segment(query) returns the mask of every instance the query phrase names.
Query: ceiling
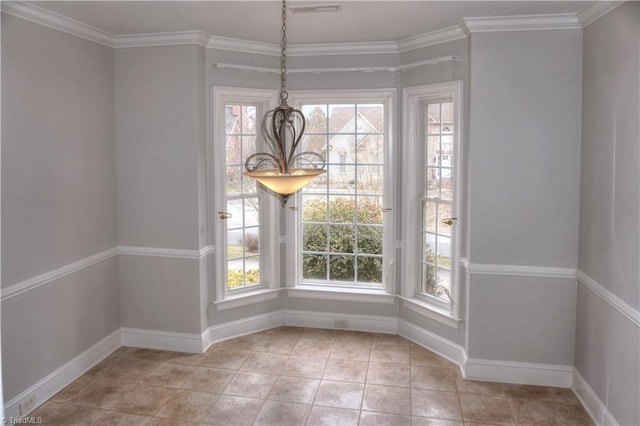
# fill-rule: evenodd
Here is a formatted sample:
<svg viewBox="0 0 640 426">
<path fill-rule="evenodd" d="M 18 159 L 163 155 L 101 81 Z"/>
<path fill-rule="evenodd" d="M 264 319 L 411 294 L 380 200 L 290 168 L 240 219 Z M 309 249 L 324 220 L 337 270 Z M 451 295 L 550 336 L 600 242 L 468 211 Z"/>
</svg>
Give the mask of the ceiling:
<svg viewBox="0 0 640 426">
<path fill-rule="evenodd" d="M 569 13 L 580 13 L 595 2 L 571 1 L 403 1 L 396 0 L 374 1 L 340 0 L 325 2 L 309 0 L 288 2 L 288 6 L 303 5 L 340 4 L 342 10 L 338 12 L 298 13 L 289 13 L 287 21 L 287 36 L 290 44 L 390 41 L 397 41 L 449 27 L 458 24 L 463 17 L 477 17 Z M 280 33 L 280 1 L 247 1 L 226 1 L 43 1 L 30 3 L 115 35 L 198 30 L 216 36 L 260 42 L 279 43 Z"/>
</svg>

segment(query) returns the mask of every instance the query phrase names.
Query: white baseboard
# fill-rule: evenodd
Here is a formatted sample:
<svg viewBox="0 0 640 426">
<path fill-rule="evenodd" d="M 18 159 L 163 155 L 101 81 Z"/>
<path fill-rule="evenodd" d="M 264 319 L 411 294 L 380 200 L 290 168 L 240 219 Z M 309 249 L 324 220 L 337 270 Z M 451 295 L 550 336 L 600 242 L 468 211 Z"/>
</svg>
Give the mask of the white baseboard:
<svg viewBox="0 0 640 426">
<path fill-rule="evenodd" d="M 337 329 L 359 331 L 395 334 L 398 332 L 398 319 L 394 317 L 376 316 L 335 313 L 308 311 L 284 310 L 284 325 L 289 326 L 330 329 Z M 347 327 L 336 328 L 336 320 L 345 320 L 349 323 Z"/>
<path fill-rule="evenodd" d="M 593 390 L 577 369 L 573 368 L 573 382 L 571 388 L 596 425 L 601 426 L 617 426 L 619 424 Z"/>
<path fill-rule="evenodd" d="M 182 352 L 193 353 L 203 353 L 203 347 L 202 336 L 198 334 L 194 334 L 160 331 L 143 329 L 125 328 L 121 328 L 122 338 L 122 345 L 126 346 Z"/>
<path fill-rule="evenodd" d="M 467 358 L 464 369 L 464 378 L 472 380 L 491 381 L 509 383 L 558 387 L 568 388 L 571 387 L 573 374 L 573 367 L 564 365 L 543 364 Z"/>
<path fill-rule="evenodd" d="M 31 406 L 31 411 L 39 406 L 52 397 L 61 390 L 104 359 L 121 346 L 121 332 L 119 328 L 60 367 L 33 385 L 5 404 L 4 409 L 4 414 L 6 418 L 21 418 L 29 413 L 20 413 L 20 403 L 30 397 L 34 397 L 34 402 Z"/>
<path fill-rule="evenodd" d="M 452 342 L 425 329 L 404 320 L 400 319 L 399 324 L 398 334 L 419 345 L 424 347 L 429 350 L 458 365 L 462 370 L 465 360 L 465 352 L 463 347 Z"/>
<path fill-rule="evenodd" d="M 201 336 L 203 352 L 205 351 L 214 343 L 258 332 L 278 327 L 284 325 L 282 309 L 270 313 L 258 315 L 243 319 L 209 327 Z"/>
</svg>

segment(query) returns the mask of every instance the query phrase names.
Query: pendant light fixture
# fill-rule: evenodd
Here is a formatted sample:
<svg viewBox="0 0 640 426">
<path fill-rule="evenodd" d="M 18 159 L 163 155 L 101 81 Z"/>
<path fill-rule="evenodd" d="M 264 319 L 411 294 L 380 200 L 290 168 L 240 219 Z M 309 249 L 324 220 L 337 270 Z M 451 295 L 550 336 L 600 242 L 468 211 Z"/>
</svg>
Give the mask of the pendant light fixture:
<svg viewBox="0 0 640 426">
<path fill-rule="evenodd" d="M 326 163 L 325 157 L 319 153 L 308 151 L 295 153 L 304 133 L 306 122 L 302 112 L 291 107 L 287 104 L 288 94 L 286 87 L 286 21 L 287 15 L 286 0 L 282 0 L 282 30 L 280 68 L 281 74 L 280 83 L 279 106 L 266 113 L 262 123 L 262 134 L 271 152 L 264 152 L 256 153 L 248 157 L 245 163 L 245 171 L 244 175 L 255 179 L 274 192 L 280 195 L 284 207 L 289 196 L 303 187 L 314 178 L 326 172 L 324 168 Z"/>
</svg>

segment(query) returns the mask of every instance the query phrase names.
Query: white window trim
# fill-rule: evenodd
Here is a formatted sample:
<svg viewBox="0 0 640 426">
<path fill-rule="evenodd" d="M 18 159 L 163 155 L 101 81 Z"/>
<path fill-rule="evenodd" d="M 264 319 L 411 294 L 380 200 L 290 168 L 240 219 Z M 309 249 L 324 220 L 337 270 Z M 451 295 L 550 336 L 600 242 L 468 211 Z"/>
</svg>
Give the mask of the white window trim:
<svg viewBox="0 0 640 426">
<path fill-rule="evenodd" d="M 286 256 L 289 261 L 286 266 L 286 277 L 287 289 L 295 288 L 295 291 L 288 290 L 288 294 L 292 297 L 322 298 L 326 300 L 334 300 L 334 295 L 342 300 L 376 303 L 389 303 L 395 296 L 388 299 L 384 296 L 394 295 L 396 286 L 394 273 L 395 255 L 394 217 L 396 209 L 393 193 L 397 179 L 395 168 L 395 147 L 394 143 L 397 89 L 364 89 L 362 90 L 325 90 L 289 91 L 292 104 L 295 108 L 300 108 L 302 103 L 325 103 L 329 104 L 343 101 L 357 103 L 385 103 L 385 129 L 384 133 L 387 146 L 385 150 L 385 176 L 383 205 L 385 209 L 392 209 L 385 212 L 383 218 L 383 228 L 392 233 L 383 239 L 383 287 L 379 289 L 362 287 L 335 286 L 318 286 L 300 285 L 298 280 L 300 275 L 299 266 L 299 211 L 300 207 L 298 194 L 289 199 L 286 213 L 286 222 L 296 225 L 286 228 Z M 359 291 L 364 297 L 355 296 Z"/>
<path fill-rule="evenodd" d="M 402 160 L 403 166 L 402 184 L 403 192 L 403 221 L 402 225 L 403 245 L 403 257 L 401 298 L 406 307 L 454 328 L 458 329 L 462 316 L 460 297 L 461 292 L 458 263 L 452 261 L 452 285 L 451 292 L 452 300 L 449 305 L 433 297 L 426 297 L 420 294 L 421 270 L 420 272 L 421 234 L 417 230 L 421 229 L 421 215 L 415 207 L 415 200 L 421 199 L 421 179 L 415 178 L 422 175 L 422 156 L 416 154 L 416 146 L 421 140 L 421 111 L 424 102 L 440 100 L 445 95 L 453 97 L 454 107 L 454 122 L 457 128 L 454 134 L 454 166 L 456 177 L 454 185 L 455 195 L 452 213 L 458 220 L 454 239 L 455 257 L 460 258 L 460 238 L 463 219 L 460 214 L 460 208 L 462 189 L 462 137 L 464 133 L 463 100 L 463 82 L 458 80 L 447 82 L 403 88 L 403 137 L 405 141 Z"/>
<path fill-rule="evenodd" d="M 268 264 L 261 272 L 262 285 L 230 292 L 226 288 L 226 229 L 224 221 L 219 219 L 217 212 L 226 210 L 224 193 L 225 167 L 219 163 L 226 157 L 224 105 L 229 103 L 254 104 L 259 105 L 258 118 L 263 117 L 265 112 L 277 105 L 277 92 L 273 90 L 214 86 L 211 109 L 213 117 L 213 126 L 209 143 L 211 147 L 207 160 L 210 188 L 214 188 L 209 218 L 215 233 L 216 246 L 222 248 L 216 251 L 215 284 L 214 282 L 216 310 L 224 310 L 277 298 L 280 290 L 280 243 L 279 239 L 280 229 L 280 204 L 276 197 L 265 194 L 263 211 L 261 215 L 261 265 Z M 260 139 L 260 121 L 256 130 Z M 270 256 L 266 263 L 262 256 Z M 267 216 L 272 220 L 264 220 Z"/>
</svg>

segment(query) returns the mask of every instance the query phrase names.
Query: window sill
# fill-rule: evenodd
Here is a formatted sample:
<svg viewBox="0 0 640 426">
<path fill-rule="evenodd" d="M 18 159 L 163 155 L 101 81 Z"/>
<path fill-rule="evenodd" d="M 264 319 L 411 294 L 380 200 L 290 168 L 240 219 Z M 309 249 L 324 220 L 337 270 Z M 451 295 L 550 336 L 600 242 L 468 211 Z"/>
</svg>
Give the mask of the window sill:
<svg viewBox="0 0 640 426">
<path fill-rule="evenodd" d="M 402 301 L 403 307 L 448 326 L 457 330 L 458 330 L 463 322 L 463 319 L 454 317 L 450 314 L 449 310 L 429 303 L 423 300 L 416 298 L 410 298 L 398 296 Z"/>
<path fill-rule="evenodd" d="M 261 289 L 242 293 L 228 297 L 220 301 L 214 301 L 213 303 L 216 307 L 217 312 L 235 308 L 253 304 L 278 298 L 279 292 L 283 289 L 279 288 L 275 289 Z"/>
<path fill-rule="evenodd" d="M 322 300 L 334 300 L 354 302 L 374 303 L 383 304 L 393 304 L 396 296 L 387 293 L 382 289 L 368 289 L 346 288 L 326 287 L 318 286 L 300 285 L 294 288 L 288 288 L 287 293 L 288 297 Z"/>
</svg>

